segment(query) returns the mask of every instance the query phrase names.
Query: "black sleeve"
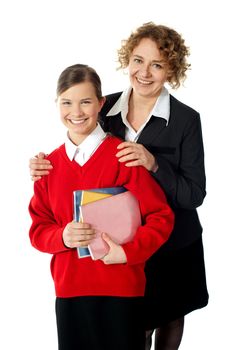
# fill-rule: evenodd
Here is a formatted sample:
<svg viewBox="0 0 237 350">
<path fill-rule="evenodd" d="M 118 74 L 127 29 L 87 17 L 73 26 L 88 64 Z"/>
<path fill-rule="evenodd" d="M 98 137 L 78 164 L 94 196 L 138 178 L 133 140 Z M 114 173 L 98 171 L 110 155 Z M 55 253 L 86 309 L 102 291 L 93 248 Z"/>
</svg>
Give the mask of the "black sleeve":
<svg viewBox="0 0 237 350">
<path fill-rule="evenodd" d="M 159 167 L 157 171 L 153 175 L 163 188 L 170 202 L 174 207 L 188 209 L 194 209 L 201 205 L 206 194 L 205 188 L 206 182 L 204 164 L 204 153 L 200 117 L 198 113 L 194 118 L 190 118 L 185 126 L 180 146 L 180 156 L 179 165 L 175 168 L 166 158 L 159 155 L 156 156 L 156 160 Z"/>
</svg>

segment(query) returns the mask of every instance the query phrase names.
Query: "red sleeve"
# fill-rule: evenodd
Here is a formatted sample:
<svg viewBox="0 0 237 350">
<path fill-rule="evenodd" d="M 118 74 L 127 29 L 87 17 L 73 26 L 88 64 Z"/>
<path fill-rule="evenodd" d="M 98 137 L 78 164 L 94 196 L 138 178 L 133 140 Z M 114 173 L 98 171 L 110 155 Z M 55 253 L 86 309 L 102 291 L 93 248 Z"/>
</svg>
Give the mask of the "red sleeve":
<svg viewBox="0 0 237 350">
<path fill-rule="evenodd" d="M 62 235 L 64 228 L 57 223 L 51 210 L 48 198 L 47 185 L 46 181 L 46 177 L 34 183 L 34 194 L 30 202 L 29 207 L 29 212 L 32 219 L 32 224 L 30 228 L 30 239 L 33 246 L 40 251 L 49 253 L 53 254 L 68 250 L 65 246 L 62 239 Z"/>
<path fill-rule="evenodd" d="M 124 177 L 124 186 L 135 195 L 139 202 L 143 224 L 138 229 L 133 241 L 123 244 L 123 248 L 127 257 L 128 264 L 135 264 L 142 263 L 145 261 L 168 240 L 174 225 L 174 215 L 171 209 L 167 203 L 166 197 L 163 191 L 147 170 L 143 167 L 127 167 L 121 163 L 121 170 L 120 174 Z"/>
</svg>

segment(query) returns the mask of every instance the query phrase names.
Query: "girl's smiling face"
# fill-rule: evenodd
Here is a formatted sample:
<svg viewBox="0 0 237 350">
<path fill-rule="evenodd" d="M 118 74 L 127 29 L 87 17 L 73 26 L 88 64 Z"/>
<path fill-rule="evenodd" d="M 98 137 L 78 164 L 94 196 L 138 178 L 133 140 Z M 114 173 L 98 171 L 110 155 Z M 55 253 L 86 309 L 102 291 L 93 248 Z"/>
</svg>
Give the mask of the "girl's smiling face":
<svg viewBox="0 0 237 350">
<path fill-rule="evenodd" d="M 62 123 L 68 128 L 69 136 L 71 140 L 74 144 L 79 145 L 96 127 L 99 113 L 105 101 L 103 97 L 100 101 L 96 95 L 95 89 L 92 83 L 88 81 L 86 81 L 72 86 L 58 96 L 57 100 L 59 108 L 60 116 Z"/>
</svg>

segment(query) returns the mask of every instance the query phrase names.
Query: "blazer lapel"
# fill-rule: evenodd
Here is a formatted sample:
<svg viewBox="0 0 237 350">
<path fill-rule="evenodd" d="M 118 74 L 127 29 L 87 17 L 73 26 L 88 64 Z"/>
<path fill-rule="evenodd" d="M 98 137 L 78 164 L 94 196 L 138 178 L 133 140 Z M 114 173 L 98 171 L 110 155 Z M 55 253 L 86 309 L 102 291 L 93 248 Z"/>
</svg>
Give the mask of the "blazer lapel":
<svg viewBox="0 0 237 350">
<path fill-rule="evenodd" d="M 166 126 L 166 120 L 164 119 L 152 116 L 151 118 L 143 130 L 137 141 L 139 143 L 143 144 L 144 146 L 149 145 L 147 148 L 150 148 L 153 143 L 153 140 L 157 138 L 160 133 Z M 125 130 L 126 128 L 123 122 L 121 117 L 121 113 L 118 114 L 113 116 L 110 116 L 105 118 L 109 118 L 109 130 L 112 134 L 121 138 L 124 140 L 125 138 Z"/>
<path fill-rule="evenodd" d="M 143 144 L 145 147 L 146 145 L 147 144 L 152 145 L 155 138 L 157 138 L 160 133 L 166 126 L 166 120 L 162 118 L 152 116 L 151 118 L 141 133 L 137 141 L 137 142 Z"/>
<path fill-rule="evenodd" d="M 125 138 L 125 126 L 122 120 L 121 113 L 118 114 L 113 116 L 110 116 L 105 118 L 109 118 L 109 125 L 110 125 L 109 129 L 112 134 L 121 138 L 124 140 Z"/>
</svg>

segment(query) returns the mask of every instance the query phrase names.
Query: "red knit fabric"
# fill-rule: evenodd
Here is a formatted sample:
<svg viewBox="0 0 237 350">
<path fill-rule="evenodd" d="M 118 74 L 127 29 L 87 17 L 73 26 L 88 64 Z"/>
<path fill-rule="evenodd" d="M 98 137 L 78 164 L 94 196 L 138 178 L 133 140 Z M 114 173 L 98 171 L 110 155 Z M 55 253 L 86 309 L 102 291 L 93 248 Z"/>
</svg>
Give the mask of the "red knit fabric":
<svg viewBox="0 0 237 350">
<path fill-rule="evenodd" d="M 55 285 L 56 295 L 62 297 L 85 296 L 89 295 L 122 296 L 140 296 L 144 295 L 145 282 L 144 263 L 168 238 L 172 230 L 174 222 L 174 215 L 167 203 L 164 193 L 152 177 L 143 167 L 126 167 L 124 163 L 120 163 L 115 155 L 117 151 L 117 145 L 122 141 L 109 135 L 86 163 L 82 167 L 77 162 L 68 160 L 64 144 L 47 156 L 54 168 L 49 175 L 36 182 L 34 186 L 34 193 L 29 206 L 29 210 L 32 220 L 32 225 L 30 229 L 30 239 L 33 246 L 40 251 L 52 254 L 51 270 Z M 127 258 L 127 264 L 106 265 L 101 261 L 93 261 L 90 257 L 79 259 L 76 249 L 67 249 L 63 243 L 62 236 L 64 228 L 73 218 L 73 209 L 72 194 L 74 190 L 115 186 L 124 186 L 134 194 L 139 201 L 143 223 L 138 229 L 133 241 L 123 245 Z"/>
</svg>

